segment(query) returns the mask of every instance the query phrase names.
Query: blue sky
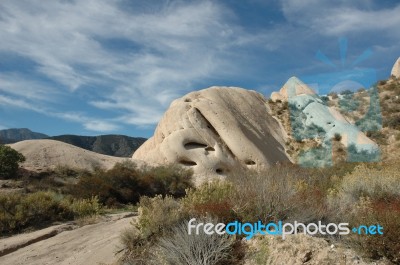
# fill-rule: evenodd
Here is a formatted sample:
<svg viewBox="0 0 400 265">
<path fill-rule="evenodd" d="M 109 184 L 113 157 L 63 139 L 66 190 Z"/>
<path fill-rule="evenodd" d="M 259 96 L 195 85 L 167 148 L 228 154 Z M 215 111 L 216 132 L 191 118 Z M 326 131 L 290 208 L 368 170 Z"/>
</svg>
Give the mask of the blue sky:
<svg viewBox="0 0 400 265">
<path fill-rule="evenodd" d="M 328 75 L 352 80 L 358 73 L 370 75 L 371 69 L 377 74 L 371 80 L 387 79 L 394 61 L 400 56 L 400 3 L 396 1 L 363 0 L 345 1 L 318 0 L 178 1 L 93 0 L 79 1 L 65 0 L 55 1 L 1 0 L 0 8 L 0 129 L 25 127 L 51 135 L 68 134 L 94 135 L 105 134 L 121 134 L 146 137 L 151 136 L 158 121 L 173 99 L 180 97 L 189 92 L 215 85 L 234 86 L 257 90 L 266 96 L 278 89 L 293 75 L 323 87 L 324 78 Z M 330 59 L 331 65 L 323 62 L 315 56 L 319 51 Z M 359 64 L 353 64 L 365 51 L 367 55 Z M 345 78 L 341 73 L 354 75 Z"/>
</svg>

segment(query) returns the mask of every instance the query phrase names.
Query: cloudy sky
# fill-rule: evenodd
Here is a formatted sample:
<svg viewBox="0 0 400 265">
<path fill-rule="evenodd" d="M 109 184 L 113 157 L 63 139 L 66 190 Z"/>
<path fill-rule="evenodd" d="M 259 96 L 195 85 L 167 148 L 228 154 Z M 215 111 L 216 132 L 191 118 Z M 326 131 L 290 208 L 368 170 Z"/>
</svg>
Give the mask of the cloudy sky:
<svg viewBox="0 0 400 265">
<path fill-rule="evenodd" d="M 387 79 L 394 61 L 400 56 L 400 5 L 399 1 L 379 0 L 272 0 L 222 1 L 90 0 L 81 1 L 65 0 L 18 0 L 1 0 L 0 8 L 0 128 L 26 128 L 51 135 L 68 134 L 96 135 L 101 134 L 122 134 L 147 137 L 151 136 L 158 121 L 173 99 L 180 97 L 189 92 L 214 85 L 237 86 L 258 91 L 266 96 L 283 85 L 288 78 L 294 75 L 309 82 L 323 83 L 326 76 L 342 77 L 349 74 L 346 78 L 362 84 L 361 75 L 370 80 Z"/>
</svg>

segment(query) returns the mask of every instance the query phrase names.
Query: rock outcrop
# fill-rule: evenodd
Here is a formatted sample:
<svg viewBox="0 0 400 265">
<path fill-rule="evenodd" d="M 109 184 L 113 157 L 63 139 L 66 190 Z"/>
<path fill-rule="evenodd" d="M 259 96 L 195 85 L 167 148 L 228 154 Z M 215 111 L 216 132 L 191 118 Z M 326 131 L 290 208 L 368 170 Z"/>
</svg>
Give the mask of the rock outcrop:
<svg viewBox="0 0 400 265">
<path fill-rule="evenodd" d="M 296 77 L 295 78 L 294 76 L 290 78 L 280 90 L 279 92 L 273 92 L 271 95 L 271 100 L 275 102 L 278 100 L 284 101 L 288 101 L 289 98 L 292 98 L 296 96 L 303 95 L 315 95 L 315 92 L 300 80 Z"/>
<path fill-rule="evenodd" d="M 292 135 L 296 140 L 312 139 L 319 138 L 321 142 L 329 145 L 331 139 L 340 134 L 340 141 L 346 147 L 352 146 L 354 152 L 365 152 L 366 156 L 369 154 L 376 154 L 379 150 L 378 146 L 371 140 L 356 126 L 350 123 L 339 111 L 332 107 L 327 106 L 327 104 L 305 84 L 296 77 L 291 77 L 279 92 L 270 96 L 279 94 L 280 100 L 288 102 L 290 120 Z M 371 115 L 380 114 L 373 112 L 378 110 L 373 108 L 373 100 L 371 100 L 370 111 L 366 112 Z M 308 158 L 312 159 L 316 157 L 315 153 L 310 153 Z M 372 122 L 366 116 L 363 121 L 367 122 Z M 370 128 L 380 126 L 368 124 Z"/>
<path fill-rule="evenodd" d="M 234 87 L 212 87 L 203 90 L 190 93 L 179 99 L 173 101 L 156 128 L 154 136 L 148 140 L 134 153 L 133 158 L 145 161 L 152 164 L 158 164 L 177 163 L 189 168 L 192 168 L 196 176 L 196 181 L 200 182 L 206 178 L 223 177 L 234 171 L 235 167 L 240 166 L 257 169 L 268 167 L 277 163 L 290 161 L 285 151 L 285 135 L 278 121 L 269 114 L 269 108 L 263 96 L 257 92 Z"/>
<path fill-rule="evenodd" d="M 400 56 L 395 63 L 392 69 L 391 74 L 391 75 L 397 77 L 395 78 L 400 78 Z"/>
</svg>

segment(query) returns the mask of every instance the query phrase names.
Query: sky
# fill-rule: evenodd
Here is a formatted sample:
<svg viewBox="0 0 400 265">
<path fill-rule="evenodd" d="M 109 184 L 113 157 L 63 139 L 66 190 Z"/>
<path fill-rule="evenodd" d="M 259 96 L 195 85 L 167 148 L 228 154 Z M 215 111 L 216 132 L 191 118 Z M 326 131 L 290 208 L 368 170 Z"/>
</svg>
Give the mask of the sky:
<svg viewBox="0 0 400 265">
<path fill-rule="evenodd" d="M 235 86 L 255 90 L 269 98 L 272 91 L 277 91 L 292 76 L 296 76 L 321 93 L 340 87 L 345 83 L 367 86 L 381 79 L 387 79 L 394 63 L 400 55 L 400 2 L 385 0 L 242 0 L 187 1 L 125 0 L 87 0 L 83 1 L 63 0 L 1 0 L 0 6 L 0 128 L 27 128 L 50 135 L 71 134 L 87 135 L 120 134 L 141 137 L 150 137 L 163 114 L 173 100 L 193 91 L 213 86 Z"/>
</svg>

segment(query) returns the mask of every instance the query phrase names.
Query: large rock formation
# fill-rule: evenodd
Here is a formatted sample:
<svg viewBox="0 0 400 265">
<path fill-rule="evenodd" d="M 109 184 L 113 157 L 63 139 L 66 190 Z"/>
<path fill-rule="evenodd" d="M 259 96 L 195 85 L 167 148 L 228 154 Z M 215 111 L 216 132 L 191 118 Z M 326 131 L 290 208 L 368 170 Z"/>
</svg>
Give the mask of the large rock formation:
<svg viewBox="0 0 400 265">
<path fill-rule="evenodd" d="M 377 154 L 379 150 L 378 146 L 363 133 L 358 127 L 351 123 L 338 111 L 334 108 L 329 106 L 316 94 L 309 87 L 296 77 L 292 77 L 286 83 L 280 91 L 272 93 L 271 98 L 275 95 L 275 100 L 279 99 L 285 102 L 288 102 L 292 135 L 296 140 L 313 139 L 317 138 L 325 144 L 329 145 L 330 141 L 336 135 L 340 135 L 340 141 L 346 147 L 352 146 L 352 150 L 357 153 L 364 152 L 367 160 L 371 158 L 370 154 Z M 367 131 L 372 131 L 376 128 L 381 124 L 373 124 L 374 120 L 379 114 L 379 106 L 374 106 L 374 102 L 379 105 L 379 99 L 373 100 L 373 95 L 370 95 L 369 111 L 365 114 L 371 116 L 360 118 L 360 126 Z M 309 153 L 308 159 L 312 159 L 316 160 L 315 153 Z M 341 100 L 346 100 L 341 94 Z M 361 159 L 358 155 L 356 159 Z M 349 97 L 348 101 L 353 100 Z M 353 154 L 353 157 L 357 156 Z"/>
<path fill-rule="evenodd" d="M 395 63 L 392 69 L 391 74 L 391 75 L 397 77 L 395 78 L 400 78 L 400 56 Z"/>
<path fill-rule="evenodd" d="M 279 122 L 269 114 L 269 108 L 263 96 L 257 92 L 233 87 L 212 87 L 199 91 L 190 93 L 179 99 L 173 101 L 156 128 L 154 136 L 148 140 L 134 153 L 133 158 L 156 164 L 177 163 L 193 169 L 198 181 L 204 180 L 204 178 L 225 176 L 231 172 L 238 166 L 259 169 L 273 165 L 279 162 L 290 161 L 284 149 L 285 139 L 285 134 Z"/>
<path fill-rule="evenodd" d="M 278 100 L 284 101 L 288 101 L 289 97 L 294 97 L 298 95 L 315 95 L 315 92 L 300 80 L 296 77 L 294 76 L 290 78 L 280 90 L 279 92 L 272 92 L 271 96 L 271 100 L 275 102 Z"/>
</svg>

